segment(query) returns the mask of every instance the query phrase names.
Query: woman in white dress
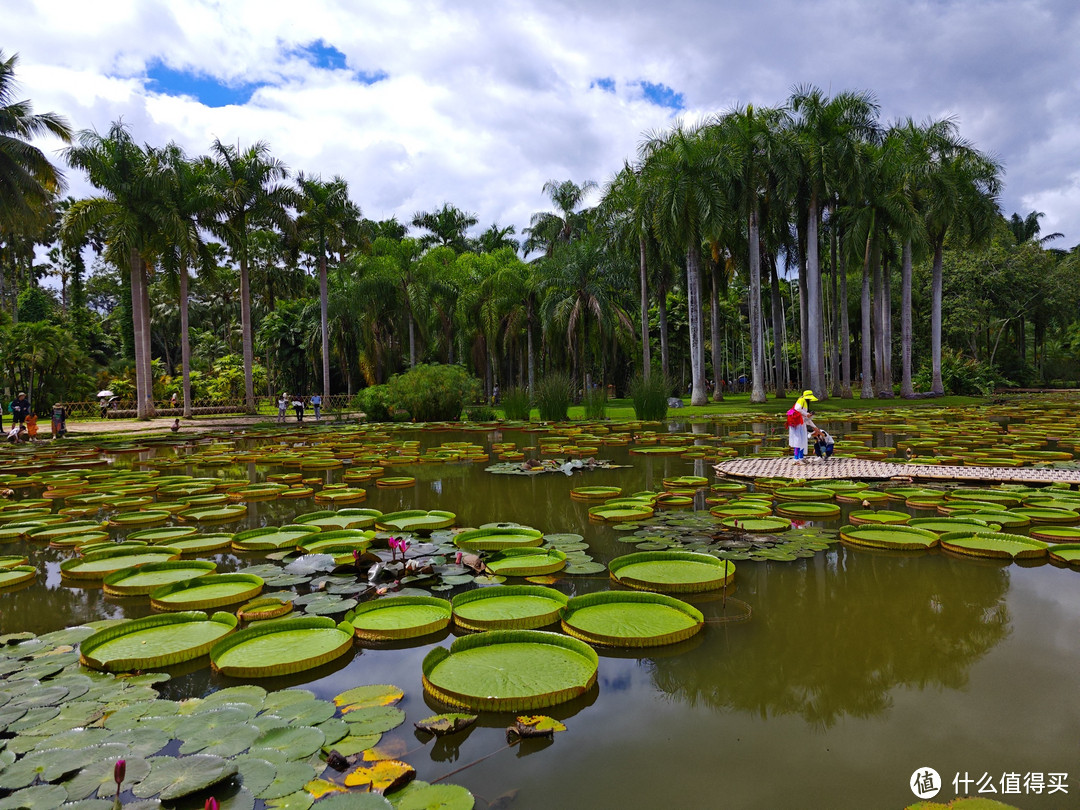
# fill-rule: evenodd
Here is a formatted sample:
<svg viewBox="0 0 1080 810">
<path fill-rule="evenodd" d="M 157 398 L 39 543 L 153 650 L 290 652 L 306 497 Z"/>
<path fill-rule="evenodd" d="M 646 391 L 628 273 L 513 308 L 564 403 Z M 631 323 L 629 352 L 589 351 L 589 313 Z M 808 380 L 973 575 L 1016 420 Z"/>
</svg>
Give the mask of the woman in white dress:
<svg viewBox="0 0 1080 810">
<path fill-rule="evenodd" d="M 794 459 L 797 463 L 805 463 L 805 456 L 808 440 L 808 426 L 815 427 L 809 417 L 808 403 L 812 401 L 818 401 L 811 390 L 806 390 L 797 400 L 793 408 L 788 411 L 787 423 L 789 431 L 788 444 L 793 449 Z"/>
</svg>

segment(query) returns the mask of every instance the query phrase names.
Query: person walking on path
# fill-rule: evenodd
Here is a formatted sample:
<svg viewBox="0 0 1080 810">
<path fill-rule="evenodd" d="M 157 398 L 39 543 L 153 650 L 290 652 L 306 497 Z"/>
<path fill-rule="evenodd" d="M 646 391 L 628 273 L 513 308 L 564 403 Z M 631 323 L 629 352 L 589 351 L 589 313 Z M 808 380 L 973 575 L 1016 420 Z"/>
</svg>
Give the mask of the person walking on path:
<svg viewBox="0 0 1080 810">
<path fill-rule="evenodd" d="M 796 401 L 795 405 L 787 412 L 787 424 L 789 432 L 788 443 L 793 450 L 794 459 L 796 463 L 805 463 L 805 456 L 808 438 L 808 423 L 815 428 L 817 427 L 809 420 L 810 414 L 808 406 L 809 401 L 818 401 L 811 390 L 806 390 Z"/>
<path fill-rule="evenodd" d="M 292 404 L 296 417 L 298 423 L 303 421 L 304 407 L 304 403 L 303 398 L 299 395 L 294 395 Z"/>
<path fill-rule="evenodd" d="M 53 407 L 51 426 L 52 436 L 54 439 L 63 437 L 67 435 L 66 420 L 66 409 L 62 403 L 55 403 Z"/>
<path fill-rule="evenodd" d="M 20 392 L 15 399 L 10 405 L 10 409 L 12 414 L 13 426 L 18 425 L 20 426 L 24 424 L 26 418 L 30 413 L 31 408 L 30 403 L 25 393 Z"/>
<path fill-rule="evenodd" d="M 315 394 L 310 398 L 310 402 L 313 408 L 316 421 L 321 421 L 321 410 L 322 400 L 321 395 Z"/>
<path fill-rule="evenodd" d="M 277 423 L 285 423 L 287 410 L 289 402 L 287 392 L 282 392 L 277 403 L 278 411 Z"/>
</svg>

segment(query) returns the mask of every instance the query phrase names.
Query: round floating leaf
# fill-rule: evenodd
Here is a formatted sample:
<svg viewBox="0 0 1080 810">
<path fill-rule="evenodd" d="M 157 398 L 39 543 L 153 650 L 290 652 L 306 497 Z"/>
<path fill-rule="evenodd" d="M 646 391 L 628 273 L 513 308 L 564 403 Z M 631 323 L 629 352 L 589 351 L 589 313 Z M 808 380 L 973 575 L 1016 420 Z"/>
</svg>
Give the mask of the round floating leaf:
<svg viewBox="0 0 1080 810">
<path fill-rule="evenodd" d="M 541 545 L 544 539 L 542 532 L 526 527 L 514 528 L 491 528 L 470 530 L 462 532 L 454 538 L 455 545 L 468 551 L 497 551 L 509 548 L 535 547 Z"/>
<path fill-rule="evenodd" d="M 314 769 L 305 762 L 290 761 L 277 765 L 275 777 L 270 784 L 257 793 L 257 797 L 264 800 L 269 799 L 281 798 L 302 789 L 304 785 L 316 776 Z"/>
<path fill-rule="evenodd" d="M 132 792 L 139 798 L 149 798 L 158 794 L 163 802 L 174 801 L 213 786 L 238 773 L 235 763 L 217 756 L 202 754 L 195 755 L 177 758 L 167 757 L 154 757 L 151 761 L 151 771 L 148 777 L 134 787 Z"/>
<path fill-rule="evenodd" d="M 444 630 L 451 620 L 451 606 L 449 601 L 428 596 L 395 596 L 361 604 L 346 617 L 353 627 L 358 638 L 367 641 L 384 641 L 419 637 Z"/>
<path fill-rule="evenodd" d="M 103 799 L 110 798 L 117 792 L 114 774 L 116 759 L 125 758 L 125 775 L 122 790 L 127 791 L 147 777 L 151 769 L 150 763 L 145 758 L 129 756 L 126 752 L 126 747 L 121 744 L 109 744 L 65 752 L 76 761 L 80 753 L 89 751 L 94 757 L 78 773 L 64 783 L 70 799 L 81 799 L 96 796 Z"/>
<path fill-rule="evenodd" d="M 402 724 L 405 719 L 405 712 L 394 706 L 380 706 L 360 709 L 346 716 L 346 720 L 349 725 L 349 733 L 353 736 L 364 736 L 383 733 L 392 730 Z"/>
<path fill-rule="evenodd" d="M 474 725 L 479 716 L 472 714 L 450 713 L 435 715 L 413 723 L 416 728 L 437 736 L 443 736 L 461 731 Z"/>
<path fill-rule="evenodd" d="M 390 759 L 376 761 L 370 765 L 358 766 L 345 774 L 344 781 L 346 785 L 351 787 L 366 786 L 371 792 L 383 793 L 399 789 L 416 777 L 416 772 L 410 765 L 399 760 Z"/>
<path fill-rule="evenodd" d="M 636 589 L 677 593 L 692 593 L 718 589 L 727 585 L 735 576 L 735 565 L 729 561 L 718 559 L 710 555 L 693 552 L 642 552 L 614 558 L 608 565 L 612 580 Z"/>
<path fill-rule="evenodd" d="M 205 610 L 251 600 L 262 591 L 264 580 L 260 577 L 245 573 L 213 574 L 189 581 L 163 586 L 150 593 L 151 606 L 159 610 Z"/>
<path fill-rule="evenodd" d="M 277 774 L 277 765 L 260 758 L 251 756 L 245 756 L 235 759 L 243 786 L 256 795 L 271 784 Z"/>
<path fill-rule="evenodd" d="M 703 615 L 690 605 L 668 596 L 633 592 L 607 591 L 588 594 L 570 599 L 562 618 L 562 629 L 570 635 L 592 643 L 610 646 L 641 647 L 675 643 L 687 639 L 699 632 L 703 626 Z"/>
<path fill-rule="evenodd" d="M 344 756 L 352 756 L 377 745 L 381 738 L 381 734 L 355 735 L 350 734 L 328 747 Z"/>
<path fill-rule="evenodd" d="M 200 612 L 183 612 L 134 620 L 99 631 L 88 638 L 81 645 L 81 662 L 93 668 L 113 672 L 171 665 L 196 658 L 207 653 L 213 645 L 232 632 L 236 626 L 236 618 L 228 614 L 218 613 L 211 618 Z"/>
<path fill-rule="evenodd" d="M 105 594 L 127 596 L 146 595 L 164 585 L 187 581 L 216 572 L 216 562 L 194 560 L 192 561 L 172 561 L 146 564 L 133 568 L 127 568 L 107 575 L 103 581 Z"/>
<path fill-rule="evenodd" d="M 350 791 L 346 793 L 336 793 L 317 802 L 320 810 L 395 810 L 396 806 L 391 804 L 387 799 L 376 793 Z M 292 808 L 280 808 L 276 810 L 295 810 Z M 400 796 L 400 790 L 394 797 Z M 411 787 L 411 782 L 405 789 Z"/>
<path fill-rule="evenodd" d="M 1021 559 L 1042 557 L 1047 555 L 1048 544 L 1042 541 L 1026 537 L 998 532 L 992 533 L 966 532 L 954 532 L 941 535 L 940 540 L 942 547 L 959 554 L 971 556 Z"/>
<path fill-rule="evenodd" d="M 454 620 L 459 626 L 469 630 L 532 629 L 545 626 L 556 621 L 568 598 L 565 594 L 553 589 L 536 586 L 508 586 L 499 588 L 468 591 L 455 597 L 452 601 Z M 601 564 L 600 570 L 605 570 Z"/>
<path fill-rule="evenodd" d="M 292 761 L 305 759 L 319 751 L 325 741 L 325 737 L 321 730 L 313 727 L 290 727 L 286 726 L 269 730 L 260 736 L 253 744 L 250 750 L 250 756 L 266 758 L 272 761 L 279 760 Z"/>
<path fill-rule="evenodd" d="M 908 526 L 868 525 L 840 527 L 840 539 L 852 544 L 878 548 L 905 550 L 915 550 L 932 548 L 938 544 L 938 535 L 931 530 Z"/>
<path fill-rule="evenodd" d="M 558 704 L 582 695 L 595 684 L 598 660 L 595 652 L 582 642 L 557 634 L 532 630 L 524 631 L 487 631 L 457 639 L 449 649 L 438 647 L 429 652 L 423 661 L 424 689 L 434 698 L 452 706 L 475 710 L 509 711 L 535 709 Z"/>
<path fill-rule="evenodd" d="M 215 670 L 232 677 L 267 677 L 295 673 L 316 667 L 342 656 L 352 648 L 353 628 L 347 623 L 336 624 L 328 617 L 309 616 L 260 623 L 224 639 L 210 650 L 212 666 Z"/>
<path fill-rule="evenodd" d="M 0 800 L 0 810 L 54 810 L 65 802 L 67 798 L 67 791 L 62 785 L 39 785 L 19 790 Z"/>
<path fill-rule="evenodd" d="M 459 785 L 441 784 L 429 784 L 415 780 L 393 795 L 393 810 L 472 810 L 475 805 L 474 797 L 467 789 Z"/>
</svg>

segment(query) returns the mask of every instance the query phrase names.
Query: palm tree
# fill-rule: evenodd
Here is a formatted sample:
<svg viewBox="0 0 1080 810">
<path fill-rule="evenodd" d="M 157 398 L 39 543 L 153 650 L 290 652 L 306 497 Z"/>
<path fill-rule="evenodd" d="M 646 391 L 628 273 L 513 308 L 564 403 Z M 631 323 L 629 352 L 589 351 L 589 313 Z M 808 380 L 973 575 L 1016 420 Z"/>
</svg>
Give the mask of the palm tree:
<svg viewBox="0 0 1080 810">
<path fill-rule="evenodd" d="M 839 189 L 846 184 L 858 153 L 856 146 L 859 141 L 873 140 L 878 136 L 877 115 L 879 105 L 870 93 L 843 92 L 830 99 L 818 88 L 808 85 L 795 88 L 789 101 L 791 108 L 799 116 L 794 130 L 800 146 L 802 166 L 809 194 L 806 211 L 807 338 L 806 345 L 809 355 L 803 359 L 809 366 L 810 386 L 820 398 L 826 396 L 824 336 L 821 277 L 819 254 L 819 229 L 823 206 L 833 206 Z"/>
<path fill-rule="evenodd" d="M 567 243 L 584 231 L 588 220 L 589 210 L 578 210 L 587 194 L 595 188 L 597 184 L 590 180 L 579 185 L 570 180 L 559 181 L 549 180 L 543 186 L 543 193 L 549 196 L 558 212 L 538 212 L 531 217 L 530 225 L 526 230 L 527 237 L 524 246 L 525 255 L 541 249 L 547 257 L 552 255 L 556 244 L 560 242 Z"/>
<path fill-rule="evenodd" d="M 495 222 L 477 238 L 477 251 L 483 253 L 493 253 L 504 248 L 510 248 L 516 252 L 521 247 L 516 239 L 510 238 L 517 232 L 514 225 L 501 227 Z"/>
<path fill-rule="evenodd" d="M 728 112 L 717 120 L 714 132 L 718 150 L 728 155 L 732 163 L 729 176 L 732 187 L 732 197 L 739 216 L 746 219 L 747 255 L 749 270 L 749 294 L 748 309 L 751 343 L 751 372 L 752 382 L 751 403 L 766 402 L 765 388 L 764 341 L 762 332 L 761 291 L 760 199 L 763 195 L 776 196 L 784 164 L 789 160 L 781 134 L 787 121 L 786 113 L 781 109 L 756 109 L 749 105 Z"/>
<path fill-rule="evenodd" d="M 1063 233 L 1055 232 L 1040 238 L 1041 226 L 1039 220 L 1045 216 L 1045 212 L 1031 211 L 1022 219 L 1018 213 L 1013 213 L 1008 222 L 1008 226 L 1014 237 L 1018 246 L 1030 241 L 1037 241 L 1040 246 L 1059 238 L 1063 238 Z"/>
<path fill-rule="evenodd" d="M 127 267 L 131 285 L 132 315 L 135 339 L 134 346 L 136 368 L 137 416 L 141 419 L 149 418 L 153 413 L 149 309 L 147 286 L 147 266 L 155 261 L 161 250 L 161 236 L 177 237 L 169 206 L 166 176 L 120 122 L 114 123 L 106 137 L 90 130 L 79 133 L 78 145 L 68 148 L 65 154 L 69 164 L 86 172 L 92 184 L 103 191 L 104 195 L 76 201 L 69 209 L 63 225 L 68 241 L 77 242 L 93 228 L 101 228 L 106 242 L 106 258 L 119 268 Z"/>
<path fill-rule="evenodd" d="M 350 225 L 359 221 L 361 214 L 359 207 L 349 199 L 347 182 L 338 175 L 328 182 L 323 182 L 318 175 L 308 178 L 301 172 L 297 179 L 299 194 L 297 228 L 300 233 L 310 238 L 318 258 L 323 396 L 324 402 L 328 402 L 330 395 L 330 355 L 327 282 L 327 253 L 332 242 L 339 243 L 344 240 L 345 232 Z"/>
<path fill-rule="evenodd" d="M 717 149 L 702 126 L 689 126 L 679 123 L 669 133 L 651 135 L 640 148 L 646 182 L 655 201 L 652 225 L 657 238 L 673 252 L 686 252 L 690 350 L 692 380 L 691 405 L 705 405 L 708 401 L 705 389 L 703 325 L 701 291 L 701 246 L 706 233 L 716 228 L 726 207 L 724 189 L 729 173 L 726 163 L 728 156 Z"/>
<path fill-rule="evenodd" d="M 418 212 L 413 216 L 412 225 L 430 232 L 420 237 L 420 244 L 425 249 L 435 246 L 449 247 L 457 253 L 465 252 L 469 247 L 466 231 L 477 224 L 478 220 L 474 214 L 461 210 L 449 203 L 444 203 L 441 209 L 430 212 Z"/>
<path fill-rule="evenodd" d="M 189 310 L 189 267 L 198 263 L 204 272 L 210 272 L 214 260 L 202 237 L 202 226 L 212 214 L 214 200 L 208 182 L 211 166 L 205 161 L 192 162 L 188 160 L 179 146 L 170 143 L 162 152 L 152 151 L 151 158 L 161 163 L 164 174 L 167 212 L 171 222 L 168 233 L 174 236 L 162 252 L 162 266 L 178 278 L 179 290 L 183 400 L 184 419 L 192 418 L 191 360 Z"/>
<path fill-rule="evenodd" d="M 0 230 L 8 230 L 23 220 L 36 217 L 52 197 L 62 191 L 64 183 L 62 173 L 50 163 L 41 150 L 31 145 L 28 140 L 50 134 L 67 143 L 71 143 L 72 131 L 65 119 L 53 113 L 33 114 L 29 100 L 15 101 L 14 94 L 17 88 L 14 77 L 19 55 L 13 54 L 7 58 L 0 49 Z"/>
<path fill-rule="evenodd" d="M 251 299 L 249 265 L 249 239 L 252 228 L 264 224 L 273 225 L 287 234 L 295 229 L 287 209 L 298 204 L 297 193 L 281 182 L 288 177 L 288 170 L 282 162 L 270 156 L 268 144 L 260 141 L 242 152 L 238 146 L 227 145 L 216 139 L 211 147 L 215 162 L 216 170 L 211 180 L 216 198 L 217 217 L 210 225 L 211 230 L 228 245 L 240 269 L 240 296 L 246 408 L 251 413 L 255 412 L 253 375 L 254 355 L 252 335 Z"/>
<path fill-rule="evenodd" d="M 981 152 L 960 137 L 954 119 L 944 119 L 931 125 L 928 137 L 929 161 L 925 172 L 926 194 L 922 212 L 930 248 L 933 254 L 931 331 L 932 357 L 932 393 L 941 396 L 944 392 L 941 376 L 941 355 L 942 259 L 946 236 L 953 231 L 961 231 L 969 244 L 986 239 L 999 213 L 997 198 L 1001 184 L 1001 167 L 995 158 Z"/>
</svg>

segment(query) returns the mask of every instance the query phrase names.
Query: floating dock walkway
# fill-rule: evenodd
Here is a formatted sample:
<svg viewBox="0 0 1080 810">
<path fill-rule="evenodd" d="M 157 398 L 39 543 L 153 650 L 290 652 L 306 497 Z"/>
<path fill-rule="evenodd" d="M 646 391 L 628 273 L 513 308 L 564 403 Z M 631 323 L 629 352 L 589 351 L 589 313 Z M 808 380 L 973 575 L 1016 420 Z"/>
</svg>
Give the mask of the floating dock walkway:
<svg viewBox="0 0 1080 810">
<path fill-rule="evenodd" d="M 834 458 L 826 462 L 814 457 L 801 464 L 788 457 L 778 458 L 734 458 L 716 464 L 714 468 L 718 474 L 743 479 L 762 478 L 882 480 L 892 479 L 941 482 L 1033 484 L 1066 483 L 1080 486 L 1080 470 L 1061 470 L 1057 469 L 927 465 L 923 464 L 903 464 L 851 458 Z"/>
</svg>

